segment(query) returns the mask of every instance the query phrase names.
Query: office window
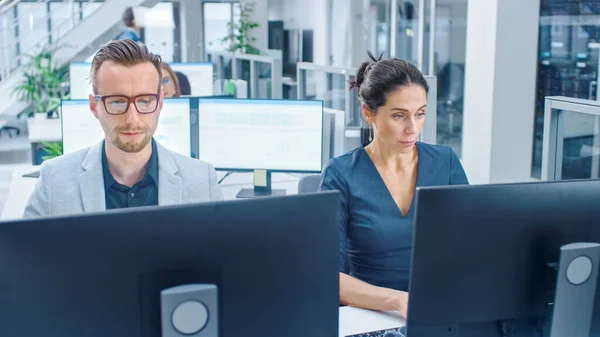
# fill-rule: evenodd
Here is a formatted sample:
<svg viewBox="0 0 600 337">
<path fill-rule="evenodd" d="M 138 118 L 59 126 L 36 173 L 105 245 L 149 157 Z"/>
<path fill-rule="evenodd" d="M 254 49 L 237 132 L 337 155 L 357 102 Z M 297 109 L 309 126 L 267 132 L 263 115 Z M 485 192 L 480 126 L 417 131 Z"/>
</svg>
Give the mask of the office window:
<svg viewBox="0 0 600 337">
<path fill-rule="evenodd" d="M 544 100 L 546 96 L 563 96 L 577 98 L 597 100 L 600 38 L 600 22 L 597 17 L 600 13 L 600 1 L 548 0 L 541 0 L 537 86 L 535 110 L 533 159 L 532 164 L 532 177 L 541 178 L 542 149 L 544 114 Z M 571 144 L 565 144 L 570 148 Z"/>
<path fill-rule="evenodd" d="M 222 3 L 206 2 L 203 4 L 204 44 L 204 50 L 226 50 L 229 46 L 221 43 L 221 39 L 229 35 L 230 31 L 229 22 L 239 22 L 239 16 L 240 18 L 238 3 Z"/>
<path fill-rule="evenodd" d="M 367 16 L 365 20 L 369 24 L 365 25 L 368 27 L 368 39 L 369 49 L 376 55 L 384 54 L 385 56 L 389 57 L 390 53 L 390 47 L 391 7 L 391 0 L 371 0 L 370 3 L 369 10 L 366 14 Z"/>
<path fill-rule="evenodd" d="M 441 145 L 449 145 L 460 157 L 462 150 L 462 136 L 464 101 L 464 84 L 466 53 L 467 19 L 467 0 L 452 0 L 448 1 L 436 1 L 435 20 L 433 62 L 429 62 L 429 42 L 424 44 L 424 56 L 425 62 L 424 69 L 428 68 L 430 63 L 433 64 L 433 70 L 424 72 L 436 76 L 438 81 L 437 102 L 437 143 Z M 431 35 L 431 21 L 430 16 L 426 16 L 426 38 Z M 426 7 L 426 12 L 430 11 L 430 7 Z"/>
<path fill-rule="evenodd" d="M 50 10 L 50 22 L 52 33 L 52 41 L 56 42 L 62 37 L 79 22 L 79 4 L 75 2 L 49 2 Z"/>
<path fill-rule="evenodd" d="M 13 69 L 17 67 L 17 61 L 16 57 L 17 53 L 16 46 L 15 29 L 13 26 L 13 21 L 15 18 L 15 8 L 12 10 L 8 11 L 1 15 L 0 16 L 0 80 L 4 74 L 8 73 Z"/>
<path fill-rule="evenodd" d="M 49 42 L 48 33 L 48 8 L 46 4 L 21 2 L 15 7 L 17 8 L 18 26 L 18 37 L 19 41 L 17 54 L 20 55 L 35 53 Z M 24 61 L 22 58 L 21 63 Z"/>
</svg>

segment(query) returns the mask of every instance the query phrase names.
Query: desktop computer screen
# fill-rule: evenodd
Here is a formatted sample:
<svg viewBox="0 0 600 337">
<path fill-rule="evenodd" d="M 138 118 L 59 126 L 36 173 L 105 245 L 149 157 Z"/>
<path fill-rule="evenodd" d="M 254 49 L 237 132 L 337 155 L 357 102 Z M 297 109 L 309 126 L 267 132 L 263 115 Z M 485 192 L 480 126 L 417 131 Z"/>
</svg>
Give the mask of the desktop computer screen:
<svg viewBox="0 0 600 337">
<path fill-rule="evenodd" d="M 70 153 L 95 145 L 104 138 L 104 133 L 99 121 L 94 116 L 90 110 L 88 100 L 62 100 L 61 117 L 63 141 L 63 150 L 64 154 Z M 168 149 L 177 153 L 187 156 L 191 156 L 191 132 L 190 103 L 188 98 L 173 98 L 171 99 L 165 99 L 157 127 L 154 136 L 155 140 Z"/>
<path fill-rule="evenodd" d="M 589 180 L 472 186 L 428 187 L 417 189 L 416 211 L 409 292 L 407 335 L 411 337 L 449 336 L 472 337 L 502 337 L 506 336 L 529 337 L 548 336 L 553 314 L 558 276 L 555 267 L 561 255 L 561 247 L 572 243 L 600 241 L 599 218 L 600 180 Z M 600 291 L 596 291 L 596 300 L 591 333 L 585 336 L 600 336 Z M 578 315 L 585 316 L 584 310 Z"/>
<path fill-rule="evenodd" d="M 212 63 L 170 63 L 169 65 L 176 74 L 178 78 L 182 95 L 203 96 L 209 96 L 213 95 L 213 67 Z"/>
<path fill-rule="evenodd" d="M 339 192 L 328 192 L 308 195 L 173 206 L 143 207 L 77 215 L 22 220 L 2 223 L 0 230 L 0 336 L 39 337 L 132 337 L 199 336 L 233 337 L 241 336 L 252 337 L 277 336 L 296 337 L 317 336 L 330 337 L 338 335 L 339 277 Z M 184 291 L 193 287 L 208 288 L 208 292 Z"/>
<path fill-rule="evenodd" d="M 295 172 L 320 172 L 322 168 L 323 120 L 323 101 L 285 100 L 219 99 L 199 99 L 199 158 L 212 164 L 218 169 L 229 170 L 249 170 L 260 169 L 272 171 Z"/>
<path fill-rule="evenodd" d="M 90 73 L 92 65 L 91 63 L 71 63 L 69 67 L 70 95 L 70 99 L 88 99 L 89 95 L 93 93 L 92 86 L 90 80 Z"/>
<path fill-rule="evenodd" d="M 63 146 L 63 153 L 67 154 L 75 152 L 94 145 L 104 139 L 104 132 L 99 122 L 90 111 L 88 99 L 80 99 L 78 100 L 63 100 L 61 103 L 61 122 Z"/>
</svg>

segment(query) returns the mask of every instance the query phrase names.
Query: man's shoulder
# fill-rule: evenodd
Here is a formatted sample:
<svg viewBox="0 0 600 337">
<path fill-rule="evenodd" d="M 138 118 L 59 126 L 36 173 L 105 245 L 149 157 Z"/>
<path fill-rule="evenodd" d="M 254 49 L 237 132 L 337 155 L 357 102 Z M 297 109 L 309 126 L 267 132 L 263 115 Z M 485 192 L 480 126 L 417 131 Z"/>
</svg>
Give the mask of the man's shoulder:
<svg viewBox="0 0 600 337">
<path fill-rule="evenodd" d="M 186 172 L 206 173 L 208 169 L 213 169 L 212 165 L 206 162 L 190 157 L 182 155 L 173 151 L 167 150 L 171 158 L 177 167 L 180 171 L 182 170 Z"/>
<path fill-rule="evenodd" d="M 74 169 L 79 170 L 81 169 L 81 165 L 85 159 L 90 149 L 91 148 L 86 148 L 69 154 L 63 155 L 47 160 L 42 163 L 41 169 L 47 171 L 63 171 L 68 170 L 70 171 Z"/>
</svg>

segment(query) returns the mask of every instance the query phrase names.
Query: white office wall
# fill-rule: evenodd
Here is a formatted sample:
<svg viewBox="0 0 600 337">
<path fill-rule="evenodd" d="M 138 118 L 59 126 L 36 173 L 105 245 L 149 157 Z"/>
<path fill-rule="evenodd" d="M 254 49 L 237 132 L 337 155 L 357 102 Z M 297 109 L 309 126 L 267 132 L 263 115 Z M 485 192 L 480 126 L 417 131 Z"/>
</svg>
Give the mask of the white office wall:
<svg viewBox="0 0 600 337">
<path fill-rule="evenodd" d="M 205 3 L 203 9 L 205 32 L 204 30 L 205 46 L 206 50 L 223 50 L 227 48 L 227 45 L 222 44 L 221 39 L 229 34 L 229 24 L 231 17 L 231 3 Z"/>
<path fill-rule="evenodd" d="M 536 71 L 539 12 L 539 0 L 487 0 L 468 2 L 464 119 L 462 161 L 471 183 L 488 183 L 526 181 L 530 180 Z"/>
<path fill-rule="evenodd" d="M 145 13 L 144 17 L 145 25 L 145 42 L 149 49 L 153 52 L 161 55 L 163 61 L 168 63 L 173 62 L 174 50 L 174 31 L 175 25 L 173 17 L 173 4 L 169 2 L 160 2 Z"/>
</svg>

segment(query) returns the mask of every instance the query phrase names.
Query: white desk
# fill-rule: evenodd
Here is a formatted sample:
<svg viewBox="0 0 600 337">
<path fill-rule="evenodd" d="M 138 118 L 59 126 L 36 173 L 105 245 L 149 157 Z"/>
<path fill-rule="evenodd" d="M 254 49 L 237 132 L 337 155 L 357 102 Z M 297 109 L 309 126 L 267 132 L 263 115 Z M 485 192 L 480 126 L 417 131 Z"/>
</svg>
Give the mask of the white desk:
<svg viewBox="0 0 600 337">
<path fill-rule="evenodd" d="M 5 206 L 0 217 L 0 220 L 8 220 L 21 218 L 27 202 L 33 190 L 38 179 L 34 178 L 22 177 L 22 175 L 38 170 L 40 166 L 24 165 L 18 165 L 13 171 L 9 192 Z M 237 194 L 241 188 L 253 188 L 253 173 L 233 173 L 222 181 L 221 186 L 225 200 L 235 200 Z M 272 173 L 272 188 L 277 189 L 285 189 L 287 195 L 297 194 L 297 185 L 301 175 L 294 175 L 282 173 Z M 216 172 L 219 180 L 225 175 L 225 172 Z"/>
<path fill-rule="evenodd" d="M 62 141 L 62 132 L 60 119 L 56 118 L 47 118 L 45 114 L 36 114 L 34 117 L 27 120 L 29 139 L 30 144 L 31 142 L 32 159 L 32 163 L 36 163 L 37 159 L 37 150 L 41 143 L 46 142 L 55 142 Z"/>
<path fill-rule="evenodd" d="M 44 113 L 43 114 L 27 120 L 29 139 L 30 143 L 38 143 L 48 141 L 62 141 L 62 135 L 61 124 L 60 119 L 56 118 L 46 118 Z"/>
<path fill-rule="evenodd" d="M 22 175 L 35 171 L 40 168 L 39 166 L 27 165 L 15 165 L 13 171 L 8 195 L 4 207 L 0 216 L 0 220 L 6 220 L 19 219 L 21 218 L 27 202 L 33 190 L 38 179 L 36 178 L 30 178 L 22 177 Z"/>
<path fill-rule="evenodd" d="M 406 321 L 398 312 L 380 312 L 350 307 L 340 307 L 339 312 L 339 337 L 343 337 L 356 334 L 374 331 L 390 329 L 404 326 Z"/>
</svg>

